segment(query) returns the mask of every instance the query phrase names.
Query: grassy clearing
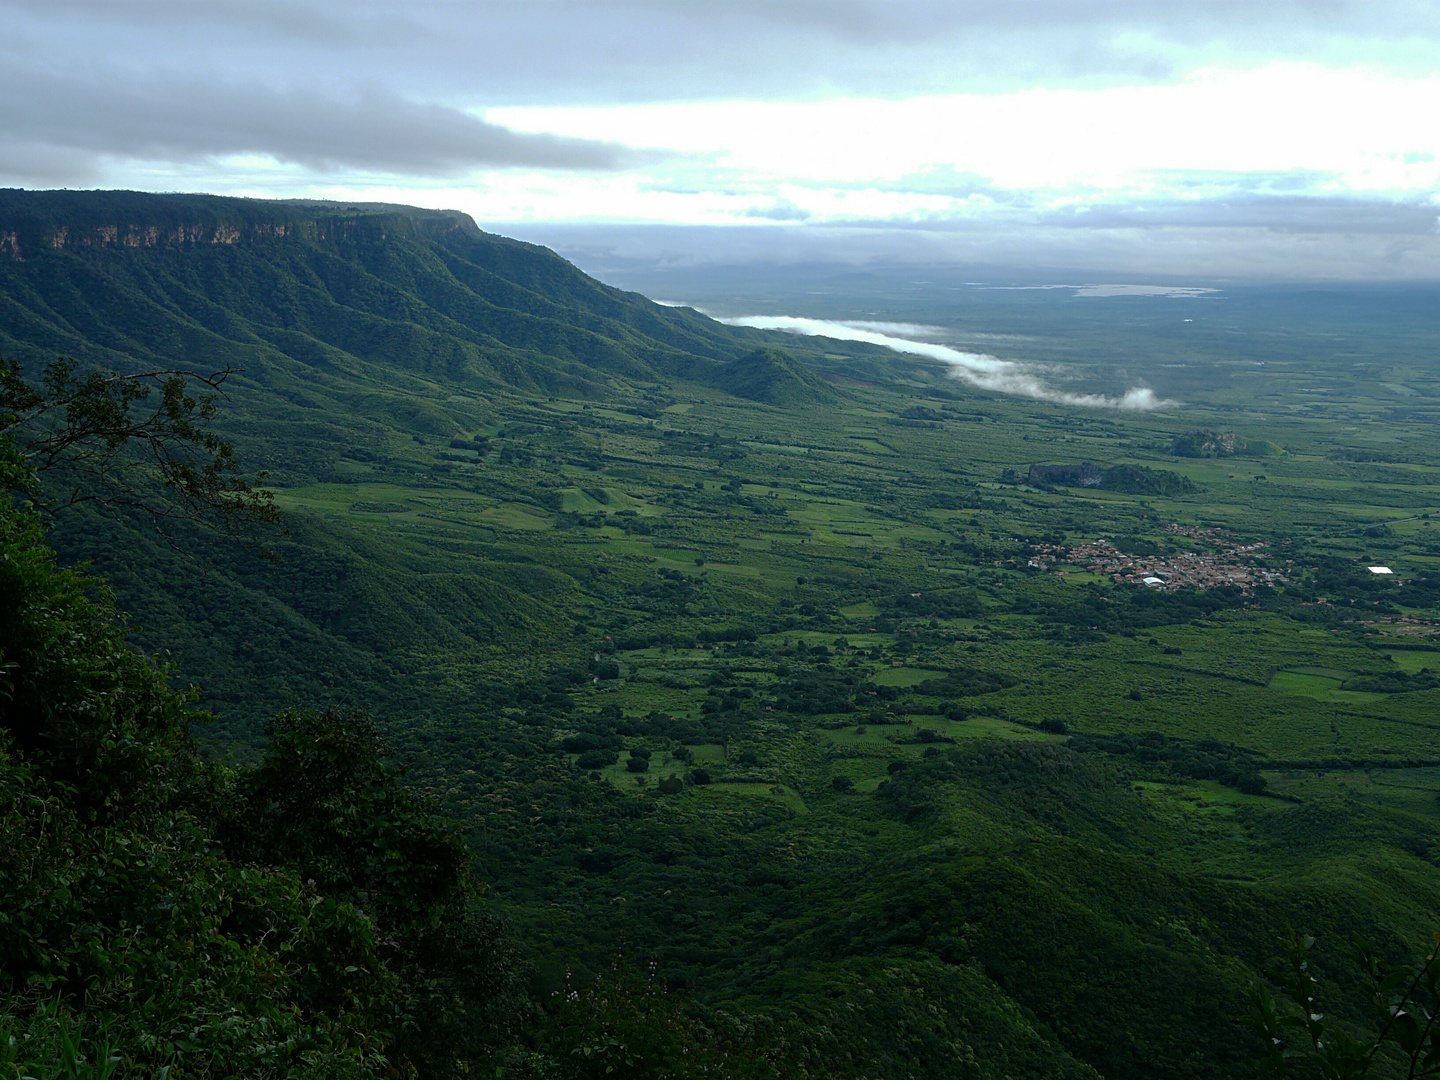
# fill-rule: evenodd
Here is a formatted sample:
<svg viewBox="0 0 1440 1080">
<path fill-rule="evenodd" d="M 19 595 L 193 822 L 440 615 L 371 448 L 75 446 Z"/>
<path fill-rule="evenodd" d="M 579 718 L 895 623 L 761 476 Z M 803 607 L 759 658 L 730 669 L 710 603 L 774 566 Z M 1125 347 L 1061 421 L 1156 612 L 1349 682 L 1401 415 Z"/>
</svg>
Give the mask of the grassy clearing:
<svg viewBox="0 0 1440 1080">
<path fill-rule="evenodd" d="M 1280 812 L 1291 808 L 1288 804 L 1276 798 L 1243 793 L 1214 781 L 1203 780 L 1169 783 L 1146 781 L 1134 781 L 1132 787 L 1157 806 L 1190 814 L 1203 814 L 1233 817 L 1240 808 L 1266 812 Z"/>
<path fill-rule="evenodd" d="M 903 666 L 893 666 L 888 668 L 882 668 L 873 676 L 872 681 L 878 685 L 900 687 L 908 687 L 915 686 L 927 680 L 935 679 L 944 672 Z"/>
<path fill-rule="evenodd" d="M 1270 688 L 1282 693 L 1294 694 L 1329 701 L 1342 682 L 1342 678 L 1310 672 L 1292 671 L 1278 671 L 1270 682 Z"/>
<path fill-rule="evenodd" d="M 1394 651 L 1386 654 L 1398 669 L 1410 673 L 1415 673 L 1428 668 L 1431 671 L 1440 671 L 1440 651 L 1433 652 L 1423 651 Z"/>
</svg>

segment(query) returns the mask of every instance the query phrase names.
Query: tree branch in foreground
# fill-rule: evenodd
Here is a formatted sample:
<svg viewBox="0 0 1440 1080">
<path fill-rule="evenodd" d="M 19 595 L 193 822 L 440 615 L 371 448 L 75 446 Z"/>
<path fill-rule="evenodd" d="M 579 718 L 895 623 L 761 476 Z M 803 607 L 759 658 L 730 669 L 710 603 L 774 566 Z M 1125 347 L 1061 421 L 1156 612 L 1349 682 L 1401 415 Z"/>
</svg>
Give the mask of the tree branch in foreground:
<svg viewBox="0 0 1440 1080">
<path fill-rule="evenodd" d="M 47 513 L 86 503 L 135 508 L 156 517 L 216 521 L 228 532 L 279 520 L 270 491 L 259 490 L 241 476 L 234 445 L 210 430 L 225 380 L 237 371 L 229 366 L 209 374 L 169 369 L 123 374 L 93 370 L 81 376 L 75 361 L 61 357 L 45 368 L 38 388 L 26 381 L 18 363 L 0 359 L 0 438 L 9 438 L 19 456 L 17 475 L 6 476 L 9 486 L 26 490 Z M 263 483 L 265 473 L 257 473 L 254 482 Z"/>
</svg>

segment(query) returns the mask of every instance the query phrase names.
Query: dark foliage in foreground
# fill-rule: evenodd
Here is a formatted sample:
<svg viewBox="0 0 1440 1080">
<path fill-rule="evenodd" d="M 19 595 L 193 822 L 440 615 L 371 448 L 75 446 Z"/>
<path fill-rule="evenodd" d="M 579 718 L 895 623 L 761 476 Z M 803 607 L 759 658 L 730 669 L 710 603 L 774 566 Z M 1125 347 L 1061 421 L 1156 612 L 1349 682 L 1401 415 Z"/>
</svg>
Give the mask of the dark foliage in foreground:
<svg viewBox="0 0 1440 1080">
<path fill-rule="evenodd" d="M 101 584 L 55 565 L 36 516 L 0 506 L 0 903 L 0 1068 L 16 1076 L 44 1075 L 59 1062 L 71 1075 L 264 1076 L 450 1076 L 503 1060 L 512 1076 L 596 1076 L 619 1064 L 636 1076 L 688 1075 L 683 1063 L 703 1060 L 713 1075 L 778 1076 L 768 1057 L 691 1019 L 685 999 L 625 977 L 542 1008 L 528 1002 L 505 924 L 486 910 L 462 840 L 385 766 L 374 727 L 358 713 L 289 711 L 273 721 L 265 754 L 254 769 L 233 769 L 201 761 L 187 729 L 198 718 L 187 696 L 168 690 L 164 672 L 125 646 Z"/>
<path fill-rule="evenodd" d="M 1366 939 L 1356 933 L 1344 953 L 1357 972 L 1371 1015 L 1369 1024 L 1348 1025 L 1325 1013 L 1323 981 L 1316 974 L 1313 937 L 1290 934 L 1285 943 L 1286 960 L 1270 974 L 1283 995 L 1278 1001 L 1268 986 L 1257 985 L 1252 992 L 1251 1026 L 1263 1036 L 1267 1052 L 1261 1065 L 1276 1077 L 1319 1077 L 1325 1080 L 1358 1080 L 1370 1076 L 1402 1076 L 1409 1080 L 1440 1075 L 1440 949 L 1433 948 L 1416 962 L 1386 963 Z M 1433 940 L 1440 946 L 1440 933 Z"/>
</svg>

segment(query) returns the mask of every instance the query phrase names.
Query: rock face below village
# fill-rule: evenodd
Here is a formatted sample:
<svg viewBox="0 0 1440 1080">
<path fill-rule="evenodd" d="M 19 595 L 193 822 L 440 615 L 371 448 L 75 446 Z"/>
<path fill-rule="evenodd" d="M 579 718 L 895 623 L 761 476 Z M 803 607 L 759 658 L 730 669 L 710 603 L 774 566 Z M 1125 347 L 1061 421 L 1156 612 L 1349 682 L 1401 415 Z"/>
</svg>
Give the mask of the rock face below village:
<svg viewBox="0 0 1440 1080">
<path fill-rule="evenodd" d="M 1082 486 L 1100 486 L 1102 479 L 1102 472 L 1099 466 L 1091 464 L 1058 465 L 1031 464 L 1026 478 L 1030 483 L 1075 485 Z"/>
</svg>

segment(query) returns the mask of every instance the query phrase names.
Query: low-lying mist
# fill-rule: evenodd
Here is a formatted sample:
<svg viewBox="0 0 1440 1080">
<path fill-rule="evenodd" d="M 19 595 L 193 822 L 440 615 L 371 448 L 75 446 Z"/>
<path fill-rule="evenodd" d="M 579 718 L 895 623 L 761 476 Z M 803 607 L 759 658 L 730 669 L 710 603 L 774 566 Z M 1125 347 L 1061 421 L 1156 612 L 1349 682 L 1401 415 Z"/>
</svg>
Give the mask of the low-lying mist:
<svg viewBox="0 0 1440 1080">
<path fill-rule="evenodd" d="M 1000 359 L 991 355 L 963 351 L 914 338 L 941 330 L 916 324 L 857 321 L 834 321 L 792 316 L 742 316 L 717 319 L 725 324 L 877 344 L 901 353 L 927 357 L 949 365 L 954 376 L 985 390 L 1082 407 L 1145 411 L 1174 406 L 1178 403 L 1160 398 L 1148 387 L 1135 386 L 1118 397 L 1096 394 L 1080 394 L 1058 389 L 1044 379 L 1044 366 Z"/>
</svg>

